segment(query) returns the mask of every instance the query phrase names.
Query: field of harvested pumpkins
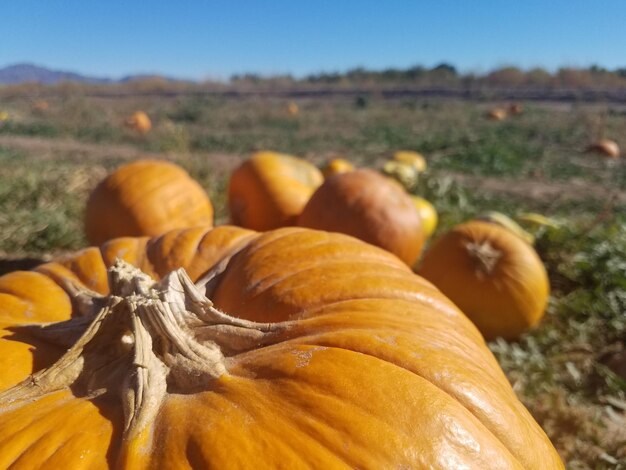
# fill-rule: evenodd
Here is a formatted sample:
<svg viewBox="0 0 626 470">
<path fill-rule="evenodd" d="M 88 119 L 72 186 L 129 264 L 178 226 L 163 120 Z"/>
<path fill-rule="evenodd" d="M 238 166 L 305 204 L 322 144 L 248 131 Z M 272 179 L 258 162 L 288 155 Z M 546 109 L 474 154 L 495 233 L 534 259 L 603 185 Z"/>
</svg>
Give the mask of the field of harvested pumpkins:
<svg viewBox="0 0 626 470">
<path fill-rule="evenodd" d="M 184 460 L 219 466 L 220 462 L 327 466 L 342 462 L 361 468 L 467 465 L 477 468 L 562 468 L 581 469 L 626 467 L 626 162 L 619 149 L 626 147 L 626 108 L 604 104 L 566 103 L 483 103 L 440 99 L 324 98 L 292 100 L 273 97 L 150 96 L 117 98 L 68 93 L 44 97 L 5 95 L 0 101 L 0 273 L 0 370 L 0 423 L 0 466 L 52 464 L 57 457 L 45 435 L 52 422 L 69 449 L 90 449 L 87 462 L 147 466 Z M 25 436 L 24 419 L 32 424 L 32 443 Z M 210 446 L 189 450 L 190 443 L 211 442 Z M 215 424 L 208 429 L 193 425 L 203 419 Z M 80 439 L 73 435 L 77 426 L 86 430 Z"/>
</svg>

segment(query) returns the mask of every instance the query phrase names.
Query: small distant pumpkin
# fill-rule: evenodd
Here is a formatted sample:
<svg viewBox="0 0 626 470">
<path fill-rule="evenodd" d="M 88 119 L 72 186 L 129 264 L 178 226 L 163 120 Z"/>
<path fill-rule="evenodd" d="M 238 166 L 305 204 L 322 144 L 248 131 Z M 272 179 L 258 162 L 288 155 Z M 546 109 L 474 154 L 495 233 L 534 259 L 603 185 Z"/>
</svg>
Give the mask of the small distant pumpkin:
<svg viewBox="0 0 626 470">
<path fill-rule="evenodd" d="M 599 154 L 607 157 L 616 159 L 620 157 L 621 153 L 618 144 L 614 141 L 610 139 L 601 139 L 593 143 L 587 147 L 587 151 Z"/>
<path fill-rule="evenodd" d="M 416 196 L 410 196 L 420 216 L 425 237 L 427 240 L 433 234 L 437 226 L 438 220 L 438 215 L 436 210 L 432 203 L 422 197 Z"/>
<path fill-rule="evenodd" d="M 422 154 L 414 151 L 401 150 L 394 153 L 392 158 L 385 162 L 382 168 L 383 173 L 399 182 L 407 191 L 412 192 L 417 186 L 420 173 L 424 172 L 427 167 L 426 161 Z"/>
<path fill-rule="evenodd" d="M 508 111 L 510 115 L 518 115 L 522 114 L 524 109 L 522 104 L 520 103 L 511 103 L 508 108 Z"/>
<path fill-rule="evenodd" d="M 345 159 L 341 158 L 334 158 L 327 163 L 322 169 L 322 173 L 325 179 L 337 174 L 343 173 L 355 170 L 355 166 L 349 161 Z"/>
<path fill-rule="evenodd" d="M 299 115 L 300 110 L 298 104 L 292 101 L 290 101 L 287 106 L 287 111 L 289 115 L 294 117 Z"/>
<path fill-rule="evenodd" d="M 88 241 L 92 244 L 100 244 L 112 238 L 124 236 L 154 236 L 173 229 L 199 225 L 209 226 L 213 224 L 213 207 L 205 191 L 185 170 L 171 162 L 150 159 L 137 161 L 121 166 L 101 181 L 91 194 L 86 205 L 85 218 L 85 230 Z"/>
<path fill-rule="evenodd" d="M 531 327 L 537 324 L 544 315 L 549 293 L 549 284 L 546 271 L 539 257 L 532 246 L 502 226 L 484 221 L 471 221 L 457 226 L 439 238 L 424 255 L 419 273 L 434 284 L 460 308 L 475 324 L 488 341 L 499 337 L 514 339 Z"/>
<path fill-rule="evenodd" d="M 45 100 L 38 100 L 36 101 L 35 101 L 32 107 L 33 111 L 40 113 L 43 113 L 49 110 L 49 103 Z"/>
<path fill-rule="evenodd" d="M 506 109 L 497 107 L 498 108 L 493 108 L 487 111 L 486 117 L 490 120 L 495 121 L 502 121 L 506 119 L 508 114 Z"/>
<path fill-rule="evenodd" d="M 416 262 L 424 243 L 424 232 L 421 219 L 409 195 L 398 185 L 391 182 L 385 177 L 377 172 L 369 169 L 360 169 L 354 171 L 340 174 L 326 180 L 311 197 L 298 220 L 298 225 L 305 227 L 348 234 L 389 251 L 393 253 L 410 266 Z"/>
<path fill-rule="evenodd" d="M 392 160 L 406 165 L 410 165 L 420 172 L 424 172 L 427 168 L 427 163 L 425 157 L 421 153 L 414 151 L 401 150 L 394 153 Z"/>
<path fill-rule="evenodd" d="M 262 151 L 254 154 L 234 171 L 230 179 L 228 191 L 228 205 L 232 223 L 239 226 L 260 231 L 264 231 L 286 226 L 296 225 L 298 217 L 314 191 L 321 185 L 324 179 L 320 170 L 314 165 L 298 157 L 269 151 Z"/>
<path fill-rule="evenodd" d="M 145 112 L 141 111 L 136 111 L 129 117 L 125 121 L 125 126 L 139 134 L 147 134 L 152 128 L 152 123 L 150 118 Z"/>
</svg>

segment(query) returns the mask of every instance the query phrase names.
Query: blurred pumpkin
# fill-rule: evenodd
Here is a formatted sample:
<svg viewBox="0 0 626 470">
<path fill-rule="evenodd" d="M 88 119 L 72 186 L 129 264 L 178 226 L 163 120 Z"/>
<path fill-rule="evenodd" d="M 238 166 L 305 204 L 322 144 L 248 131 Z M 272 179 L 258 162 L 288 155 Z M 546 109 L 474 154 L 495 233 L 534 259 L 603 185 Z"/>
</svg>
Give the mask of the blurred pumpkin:
<svg viewBox="0 0 626 470">
<path fill-rule="evenodd" d="M 393 161 L 407 165 L 413 166 L 420 172 L 424 172 L 427 168 L 427 163 L 425 157 L 420 153 L 413 151 L 402 150 L 400 151 L 396 151 L 393 155 Z"/>
<path fill-rule="evenodd" d="M 5 111 L 0 111 L 0 122 L 3 122 L 8 120 L 9 118 L 9 113 Z"/>
<path fill-rule="evenodd" d="M 348 234 L 392 252 L 410 266 L 414 264 L 420 254 L 424 241 L 424 231 L 420 217 L 409 195 L 399 186 L 390 182 L 377 172 L 369 169 L 361 169 L 337 175 L 325 181 L 313 195 L 303 210 L 298 220 L 299 226 Z"/>
<path fill-rule="evenodd" d="M 232 222 L 243 227 L 262 231 L 296 224 L 297 218 L 313 193 L 323 181 L 323 175 L 314 165 L 300 158 L 274 152 L 264 151 L 253 154 L 251 158 L 242 163 L 231 175 L 228 191 L 228 204 Z"/>
<path fill-rule="evenodd" d="M 510 115 L 519 115 L 523 113 L 523 105 L 520 103 L 511 103 L 508 108 L 508 111 Z"/>
<path fill-rule="evenodd" d="M 289 115 L 294 117 L 299 115 L 299 106 L 294 102 L 292 101 L 288 103 L 287 107 L 287 111 Z"/>
<path fill-rule="evenodd" d="M 100 244 L 109 239 L 122 236 L 154 236 L 175 228 L 199 225 L 211 225 L 213 221 L 213 206 L 204 190 L 185 170 L 170 162 L 155 160 L 139 160 L 120 167 L 106 177 L 92 192 L 87 202 L 85 214 L 85 229 L 87 238 L 91 244 Z"/>
<path fill-rule="evenodd" d="M 32 107 L 33 111 L 37 112 L 38 113 L 43 113 L 49 110 L 49 103 L 45 100 L 38 100 L 34 102 Z"/>
<path fill-rule="evenodd" d="M 618 145 L 615 141 L 608 139 L 600 139 L 587 147 L 587 151 L 596 153 L 615 159 L 620 157 L 620 149 Z"/>
<path fill-rule="evenodd" d="M 505 214 L 495 211 L 488 211 L 476 217 L 475 220 L 480 220 L 492 223 L 497 224 L 509 230 L 530 244 L 533 244 L 535 240 L 534 236 L 530 233 L 522 228 L 517 222 Z"/>
<path fill-rule="evenodd" d="M 418 196 L 411 195 L 411 198 L 420 216 L 425 238 L 428 239 L 434 232 L 437 226 L 438 220 L 438 215 L 434 206 L 427 200 Z"/>
<path fill-rule="evenodd" d="M 526 224 L 532 227 L 532 228 L 547 227 L 555 229 L 560 227 L 560 224 L 556 220 L 537 213 L 521 213 L 516 216 L 516 219 L 520 222 Z"/>
<path fill-rule="evenodd" d="M 152 123 L 149 117 L 145 112 L 141 111 L 136 111 L 129 117 L 125 121 L 125 125 L 130 129 L 140 134 L 147 134 L 152 128 Z"/>
<path fill-rule="evenodd" d="M 388 160 L 384 165 L 381 172 L 390 179 L 392 179 L 401 185 L 406 191 L 411 192 L 416 189 L 419 179 L 420 171 L 415 166 L 399 162 L 392 160 Z"/>
<path fill-rule="evenodd" d="M 420 153 L 412 151 L 398 151 L 393 154 L 393 158 L 384 163 L 382 170 L 383 173 L 399 182 L 407 191 L 412 192 L 417 186 L 419 179 L 419 175 L 426 170 L 427 166 L 425 158 Z"/>
<path fill-rule="evenodd" d="M 502 121 L 506 119 L 507 115 L 507 110 L 502 108 L 493 108 L 489 110 L 488 111 L 486 115 L 489 120 L 498 121 Z"/>
<path fill-rule="evenodd" d="M 516 338 L 527 329 L 537 324 L 544 314 L 549 294 L 549 284 L 546 271 L 538 255 L 530 245 L 507 229 L 499 225 L 482 221 L 471 221 L 457 226 L 439 238 L 424 255 L 419 273 L 434 284 L 458 306 L 475 324 L 487 340 L 502 337 L 508 339 Z"/>
<path fill-rule="evenodd" d="M 35 272 L 13 272 L 0 278 L 0 468 L 213 468 L 232 469 L 275 468 L 459 468 L 548 470 L 564 468 L 548 438 L 518 399 L 477 330 L 448 299 L 390 254 L 346 236 L 293 228 L 260 234 L 232 227 L 181 229 L 155 239 L 123 237 L 42 266 Z"/>
<path fill-rule="evenodd" d="M 345 159 L 341 158 L 334 158 L 327 163 L 322 169 L 322 173 L 325 179 L 333 175 L 347 172 L 355 170 L 355 166 L 349 161 Z"/>
</svg>

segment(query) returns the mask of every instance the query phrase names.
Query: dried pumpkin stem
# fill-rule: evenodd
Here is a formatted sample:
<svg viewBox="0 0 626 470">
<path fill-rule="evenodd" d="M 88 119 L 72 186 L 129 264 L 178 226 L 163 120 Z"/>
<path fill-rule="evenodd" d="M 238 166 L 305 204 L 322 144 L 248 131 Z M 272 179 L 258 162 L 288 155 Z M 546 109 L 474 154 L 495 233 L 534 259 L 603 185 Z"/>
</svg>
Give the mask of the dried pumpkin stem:
<svg viewBox="0 0 626 470">
<path fill-rule="evenodd" d="M 481 243 L 475 243 L 469 242 L 464 245 L 470 257 L 473 261 L 477 274 L 488 276 L 492 274 L 499 261 L 502 256 L 502 252 L 493 247 L 487 240 Z"/>
<path fill-rule="evenodd" d="M 67 388 L 76 396 L 87 397 L 109 393 L 121 400 L 125 415 L 124 439 L 131 439 L 138 436 L 154 419 L 167 393 L 191 393 L 209 389 L 215 379 L 228 374 L 225 357 L 276 341 L 277 334 L 289 328 L 289 323 L 262 324 L 234 318 L 216 309 L 182 269 L 173 272 L 157 282 L 124 261 L 118 260 L 109 271 L 110 295 L 102 297 L 74 286 L 69 290 L 80 302 L 81 310 L 92 308 L 92 312 L 80 311 L 81 316 L 59 323 L 24 327 L 30 332 L 51 342 L 71 347 L 52 367 L 35 373 L 16 386 L 0 393 L 0 402 L 10 404 L 33 399 Z"/>
</svg>

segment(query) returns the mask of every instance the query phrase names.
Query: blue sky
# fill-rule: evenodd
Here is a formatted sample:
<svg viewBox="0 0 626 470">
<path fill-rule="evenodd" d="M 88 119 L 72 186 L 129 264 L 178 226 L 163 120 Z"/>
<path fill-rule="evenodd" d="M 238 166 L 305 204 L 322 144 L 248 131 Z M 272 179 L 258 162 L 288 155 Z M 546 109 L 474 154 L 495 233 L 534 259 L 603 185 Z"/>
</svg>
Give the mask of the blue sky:
<svg viewBox="0 0 626 470">
<path fill-rule="evenodd" d="M 264 74 L 289 73 L 300 75 L 322 71 L 341 71 L 357 66 L 372 68 L 405 67 L 418 64 L 432 66 L 444 61 L 454 64 L 464 71 L 482 72 L 503 65 L 556 67 L 598 64 L 609 68 L 626 67 L 626 1 L 622 0 L 519 0 L 433 0 L 429 1 L 391 0 L 265 0 L 148 0 L 144 1 L 36 0 L 3 1 L 0 10 L 0 66 L 21 62 L 28 62 L 92 75 L 116 77 L 134 73 L 160 73 L 183 78 L 226 78 L 234 73 L 255 72 Z"/>
</svg>

